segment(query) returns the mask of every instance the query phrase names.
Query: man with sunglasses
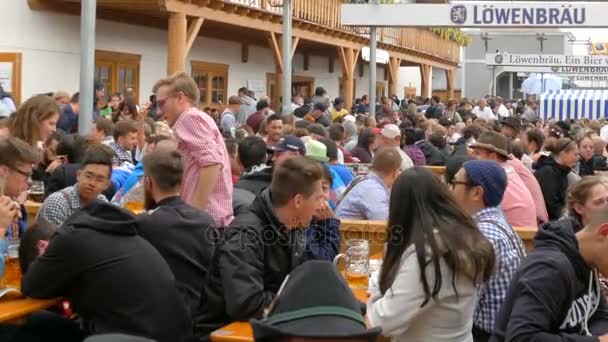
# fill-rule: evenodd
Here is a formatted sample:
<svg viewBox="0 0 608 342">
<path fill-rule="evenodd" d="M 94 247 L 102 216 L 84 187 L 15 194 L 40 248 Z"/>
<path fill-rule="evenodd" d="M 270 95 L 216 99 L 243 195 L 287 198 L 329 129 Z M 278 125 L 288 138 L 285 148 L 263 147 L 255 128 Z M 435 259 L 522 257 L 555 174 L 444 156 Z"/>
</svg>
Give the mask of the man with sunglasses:
<svg viewBox="0 0 608 342">
<path fill-rule="evenodd" d="M 108 147 L 101 145 L 89 147 L 81 164 L 81 168 L 77 173 L 77 183 L 74 185 L 61 190 L 52 194 L 45 200 L 36 217 L 36 222 L 46 222 L 61 226 L 65 220 L 81 208 L 90 204 L 96 200 L 107 201 L 106 197 L 102 193 L 110 184 L 110 179 L 112 172 L 112 162 L 113 152 Z"/>
<path fill-rule="evenodd" d="M 495 269 L 490 279 L 481 288 L 479 292 L 479 301 L 473 316 L 473 334 L 475 342 L 488 341 L 492 333 L 497 314 L 505 298 L 511 280 L 525 255 L 525 248 L 522 241 L 508 222 L 506 217 L 500 206 L 507 184 L 507 173 L 497 162 L 484 160 L 470 160 L 465 162 L 451 181 L 452 190 L 455 197 L 465 210 L 472 216 L 480 230 L 493 245 L 496 256 L 496 262 Z"/>
</svg>

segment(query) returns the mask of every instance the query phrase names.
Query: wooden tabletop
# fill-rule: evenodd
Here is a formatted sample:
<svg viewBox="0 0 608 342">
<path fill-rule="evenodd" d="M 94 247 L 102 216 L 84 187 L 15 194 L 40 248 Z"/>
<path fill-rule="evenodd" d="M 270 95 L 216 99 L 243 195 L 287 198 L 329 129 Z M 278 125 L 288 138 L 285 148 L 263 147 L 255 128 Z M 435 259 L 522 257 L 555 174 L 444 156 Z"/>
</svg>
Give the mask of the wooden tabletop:
<svg viewBox="0 0 608 342">
<path fill-rule="evenodd" d="M 215 331 L 211 335 L 211 341 L 216 342 L 253 342 L 253 333 L 252 328 L 249 322 L 234 322 Z M 363 289 L 352 289 L 353 293 L 358 300 L 367 304 L 368 296 L 367 290 Z"/>
<path fill-rule="evenodd" d="M 0 323 L 12 323 L 21 319 L 32 313 L 49 308 L 59 303 L 61 299 L 37 299 L 17 297 L 8 297 L 0 300 Z"/>
</svg>

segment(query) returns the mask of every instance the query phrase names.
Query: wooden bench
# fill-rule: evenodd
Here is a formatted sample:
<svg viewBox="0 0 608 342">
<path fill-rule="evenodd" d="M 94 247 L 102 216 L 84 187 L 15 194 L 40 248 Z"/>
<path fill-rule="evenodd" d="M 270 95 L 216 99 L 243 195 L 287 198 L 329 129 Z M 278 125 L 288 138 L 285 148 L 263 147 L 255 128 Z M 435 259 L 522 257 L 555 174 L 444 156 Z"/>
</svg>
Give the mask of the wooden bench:
<svg viewBox="0 0 608 342">
<path fill-rule="evenodd" d="M 352 239 L 364 239 L 370 241 L 370 254 L 384 253 L 384 244 L 386 240 L 386 222 L 382 221 L 352 220 L 341 220 L 340 228 L 341 236 L 341 251 L 343 252 L 345 248 L 345 241 Z M 526 246 L 527 250 L 530 251 L 533 246 L 532 242 L 537 231 L 537 227 L 514 227 L 514 228 Z"/>
<path fill-rule="evenodd" d="M 441 178 L 442 180 L 444 179 L 444 175 L 446 172 L 446 167 L 444 166 L 421 166 L 424 168 L 430 171 L 434 174 Z"/>
</svg>

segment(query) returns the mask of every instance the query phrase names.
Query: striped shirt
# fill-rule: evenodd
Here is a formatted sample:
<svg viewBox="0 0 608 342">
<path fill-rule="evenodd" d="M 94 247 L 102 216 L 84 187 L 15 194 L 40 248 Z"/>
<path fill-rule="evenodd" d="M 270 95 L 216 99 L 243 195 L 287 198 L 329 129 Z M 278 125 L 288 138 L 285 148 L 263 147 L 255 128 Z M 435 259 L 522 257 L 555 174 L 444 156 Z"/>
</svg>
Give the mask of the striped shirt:
<svg viewBox="0 0 608 342">
<path fill-rule="evenodd" d="M 378 220 L 388 220 L 390 191 L 376 173 L 370 172 L 366 177 L 353 187 L 340 202 L 336 210 L 335 216 L 340 219 Z"/>
<path fill-rule="evenodd" d="M 221 165 L 217 181 L 211 191 L 206 209 L 208 213 L 212 216 L 219 227 L 225 227 L 233 221 L 232 197 L 233 187 L 228 153 L 222 135 L 211 117 L 196 108 L 192 107 L 181 114 L 173 127 L 174 132 L 178 142 L 178 149 L 184 157 L 184 174 L 181 189 L 181 196 L 184 201 L 191 203 L 197 187 L 201 168 L 217 165 Z"/>
<path fill-rule="evenodd" d="M 525 248 L 523 243 L 520 238 L 507 221 L 503 211 L 498 207 L 490 207 L 478 211 L 473 217 L 481 232 L 491 243 L 494 248 L 496 261 L 493 273 L 488 281 L 482 285 L 479 291 L 479 300 L 473 318 L 475 327 L 488 333 L 492 333 L 495 321 L 499 310 L 504 300 L 512 278 L 519 266 L 525 255 Z"/>
</svg>

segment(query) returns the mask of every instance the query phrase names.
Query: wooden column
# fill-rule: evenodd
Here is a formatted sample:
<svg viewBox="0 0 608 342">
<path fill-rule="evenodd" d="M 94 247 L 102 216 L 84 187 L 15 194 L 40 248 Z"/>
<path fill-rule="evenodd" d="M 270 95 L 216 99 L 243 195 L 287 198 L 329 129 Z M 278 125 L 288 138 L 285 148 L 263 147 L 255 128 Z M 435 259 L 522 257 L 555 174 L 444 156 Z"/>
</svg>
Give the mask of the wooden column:
<svg viewBox="0 0 608 342">
<path fill-rule="evenodd" d="M 447 70 L 446 70 L 447 90 L 447 100 L 451 99 L 455 99 L 455 69 L 449 69 Z"/>
<path fill-rule="evenodd" d="M 170 75 L 179 72 L 185 71 L 186 44 L 187 40 L 187 21 L 184 13 L 177 13 L 171 12 L 169 16 L 168 28 L 167 65 L 167 73 Z"/>
<path fill-rule="evenodd" d="M 337 49 L 340 62 L 342 68 L 343 76 L 343 84 L 344 94 L 345 108 L 350 109 L 353 103 L 354 89 L 354 75 L 360 50 L 358 49 L 349 48 L 338 46 Z"/>
<path fill-rule="evenodd" d="M 273 58 L 275 62 L 276 69 L 275 78 L 275 96 L 271 99 L 274 105 L 274 109 L 277 111 L 280 109 L 281 105 L 280 99 L 282 95 L 282 91 L 283 75 L 284 72 L 293 72 L 290 70 L 284 70 L 282 55 L 282 50 L 281 37 L 273 32 L 268 32 L 268 42 L 271 50 L 273 54 Z M 297 46 L 299 42 L 299 38 L 295 36 L 292 40 L 291 58 L 293 59 Z M 291 96 L 291 94 L 287 94 L 286 96 Z"/>
<path fill-rule="evenodd" d="M 401 59 L 396 57 L 390 57 L 388 66 L 389 72 L 389 96 L 398 95 L 398 88 L 397 90 L 399 75 L 399 70 L 401 63 Z"/>
<path fill-rule="evenodd" d="M 432 68 L 430 65 L 425 64 L 421 64 L 420 66 L 421 80 L 421 85 L 422 91 L 421 96 L 425 98 L 428 98 L 432 96 L 431 86 Z"/>
</svg>

